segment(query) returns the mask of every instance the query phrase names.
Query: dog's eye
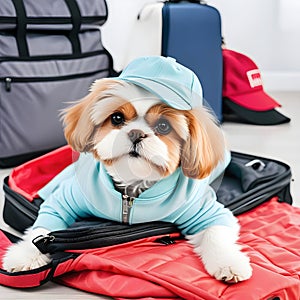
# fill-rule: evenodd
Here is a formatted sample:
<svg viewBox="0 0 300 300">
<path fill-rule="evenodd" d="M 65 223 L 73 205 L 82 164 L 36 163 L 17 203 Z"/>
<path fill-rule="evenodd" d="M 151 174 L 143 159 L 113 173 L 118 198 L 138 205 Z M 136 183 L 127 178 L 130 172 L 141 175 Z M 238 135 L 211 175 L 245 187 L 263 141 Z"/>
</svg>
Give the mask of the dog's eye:
<svg viewBox="0 0 300 300">
<path fill-rule="evenodd" d="M 169 122 L 165 119 L 159 119 L 156 124 L 155 127 L 155 131 L 158 133 L 162 135 L 166 135 L 171 132 L 172 128 Z"/>
<path fill-rule="evenodd" d="M 125 119 L 124 115 L 120 112 L 117 112 L 111 115 L 111 121 L 112 125 L 117 126 L 123 125 L 125 121 Z"/>
</svg>

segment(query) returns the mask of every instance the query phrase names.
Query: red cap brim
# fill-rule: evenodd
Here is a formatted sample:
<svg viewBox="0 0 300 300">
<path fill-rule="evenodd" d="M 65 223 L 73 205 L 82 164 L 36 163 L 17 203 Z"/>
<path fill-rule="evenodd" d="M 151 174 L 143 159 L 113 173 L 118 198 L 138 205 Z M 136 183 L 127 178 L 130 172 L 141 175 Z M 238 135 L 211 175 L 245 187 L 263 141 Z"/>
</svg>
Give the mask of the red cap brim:
<svg viewBox="0 0 300 300">
<path fill-rule="evenodd" d="M 227 96 L 230 100 L 239 105 L 245 108 L 255 111 L 266 111 L 271 110 L 277 107 L 281 107 L 281 105 L 262 90 L 258 91 L 255 91 L 250 93 L 231 96 L 229 97 Z"/>
</svg>

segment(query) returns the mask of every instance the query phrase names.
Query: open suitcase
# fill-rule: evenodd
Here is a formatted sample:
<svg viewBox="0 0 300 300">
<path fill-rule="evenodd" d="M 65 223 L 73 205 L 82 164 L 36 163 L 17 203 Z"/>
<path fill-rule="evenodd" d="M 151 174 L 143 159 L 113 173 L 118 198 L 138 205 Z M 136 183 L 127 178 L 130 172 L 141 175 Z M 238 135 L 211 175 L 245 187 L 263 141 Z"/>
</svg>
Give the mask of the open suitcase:
<svg viewBox="0 0 300 300">
<path fill-rule="evenodd" d="M 66 285 L 94 293 L 107 295 L 116 298 L 143 298 L 172 299 L 176 298 L 191 299 L 230 299 L 295 300 L 300 298 L 300 238 L 300 209 L 290 206 L 292 200 L 289 191 L 291 172 L 289 166 L 281 162 L 265 158 L 233 152 L 231 162 L 226 171 L 221 184 L 217 180 L 214 184 L 218 189 L 218 198 L 238 216 L 241 226 L 240 244 L 250 257 L 254 272 L 250 280 L 230 286 L 211 278 L 205 271 L 200 260 L 195 255 L 191 247 L 171 224 L 143 224 L 143 228 L 101 221 L 89 220 L 90 223 L 76 223 L 74 227 L 64 231 L 51 232 L 51 238 L 40 239 L 36 244 L 42 251 L 50 251 L 54 254 L 52 263 L 39 269 L 15 273 L 0 272 L 0 284 L 21 288 L 38 286 L 52 279 Z M 14 169 L 4 183 L 5 199 L 4 217 L 6 222 L 20 231 L 34 222 L 41 200 L 36 192 L 79 155 L 66 146 Z M 0 257 L 4 254 L 6 247 L 12 242 L 1 232 Z M 106 288 L 109 280 L 110 286 Z"/>
<path fill-rule="evenodd" d="M 230 164 L 225 171 L 225 175 L 216 180 L 212 185 L 217 192 L 218 200 L 231 210 L 237 215 L 246 211 L 268 200 L 275 195 L 279 197 L 283 202 L 292 203 L 290 192 L 291 171 L 289 166 L 282 162 L 278 161 L 242 153 L 232 152 L 232 159 Z M 22 232 L 27 228 L 32 225 L 37 216 L 39 207 L 43 200 L 39 197 L 38 192 L 45 185 L 56 175 L 80 156 L 68 146 L 64 146 L 51 152 L 17 167 L 13 169 L 10 175 L 4 179 L 4 186 L 5 198 L 3 218 L 6 223 L 15 229 Z"/>
</svg>

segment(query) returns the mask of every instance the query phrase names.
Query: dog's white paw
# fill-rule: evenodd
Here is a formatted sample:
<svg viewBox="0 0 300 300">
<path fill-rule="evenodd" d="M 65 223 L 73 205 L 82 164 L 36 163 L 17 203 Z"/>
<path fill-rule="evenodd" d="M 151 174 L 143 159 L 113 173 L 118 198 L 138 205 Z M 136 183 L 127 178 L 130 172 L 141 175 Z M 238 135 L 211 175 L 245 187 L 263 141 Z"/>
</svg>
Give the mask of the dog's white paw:
<svg viewBox="0 0 300 300">
<path fill-rule="evenodd" d="M 213 276 L 217 279 L 229 283 L 235 283 L 246 280 L 250 278 L 252 274 L 252 270 L 248 256 L 238 250 L 233 251 L 233 248 L 231 253 L 219 254 L 219 257 L 204 257 L 203 259 L 206 269 L 209 274 Z"/>
<path fill-rule="evenodd" d="M 3 269 L 9 272 L 13 272 L 26 271 L 40 267 L 45 265 L 51 262 L 50 255 L 46 254 L 42 254 L 38 249 L 32 242 L 33 239 L 41 235 L 45 235 L 50 232 L 43 228 L 39 228 L 35 229 L 29 228 L 24 235 L 22 240 L 17 243 L 12 245 L 7 249 L 6 253 L 3 258 L 2 265 Z"/>
<path fill-rule="evenodd" d="M 2 265 L 5 270 L 9 272 L 14 272 L 25 271 L 37 268 L 47 264 L 51 261 L 50 256 L 46 254 L 42 254 L 30 241 L 26 240 L 25 241 L 21 241 L 9 247 L 3 259 Z"/>
<path fill-rule="evenodd" d="M 236 242 L 238 235 L 238 227 L 232 228 L 224 226 L 212 226 L 199 233 L 187 237 L 194 247 L 194 251 L 202 258 L 205 268 L 209 274 L 219 280 L 229 283 L 236 283 L 250 278 L 252 274 L 252 270 L 249 257 L 244 253 L 240 251 L 240 246 Z"/>
</svg>

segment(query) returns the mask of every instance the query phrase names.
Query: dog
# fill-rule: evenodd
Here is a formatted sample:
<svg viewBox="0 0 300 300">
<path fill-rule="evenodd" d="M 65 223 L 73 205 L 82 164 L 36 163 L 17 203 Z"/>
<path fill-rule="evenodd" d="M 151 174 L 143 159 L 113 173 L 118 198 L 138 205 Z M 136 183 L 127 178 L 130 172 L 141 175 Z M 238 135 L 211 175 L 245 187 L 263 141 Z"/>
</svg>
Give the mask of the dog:
<svg viewBox="0 0 300 300">
<path fill-rule="evenodd" d="M 211 112 L 202 105 L 202 93 L 201 84 L 194 73 L 171 58 L 156 56 L 135 59 L 118 77 L 96 80 L 87 96 L 64 111 L 65 136 L 72 148 L 81 153 L 79 159 L 64 170 L 38 193 L 45 200 L 40 209 L 39 214 L 32 228 L 28 230 L 20 243 L 10 246 L 3 260 L 3 268 L 10 272 L 29 270 L 48 264 L 51 260 L 50 255 L 40 253 L 31 241 L 41 235 L 46 235 L 51 231 L 65 229 L 78 219 L 94 216 L 131 224 L 158 220 L 175 223 L 193 246 L 196 254 L 201 258 L 208 273 L 218 279 L 229 283 L 233 283 L 249 279 L 253 273 L 248 256 L 242 252 L 237 243 L 239 228 L 237 220 L 228 209 L 216 201 L 216 193 L 209 184 L 223 172 L 230 160 L 230 153 L 227 149 L 223 134 Z"/>
</svg>

